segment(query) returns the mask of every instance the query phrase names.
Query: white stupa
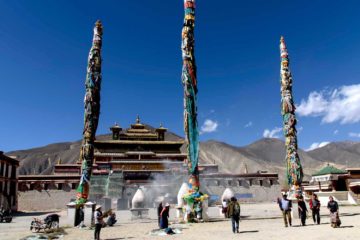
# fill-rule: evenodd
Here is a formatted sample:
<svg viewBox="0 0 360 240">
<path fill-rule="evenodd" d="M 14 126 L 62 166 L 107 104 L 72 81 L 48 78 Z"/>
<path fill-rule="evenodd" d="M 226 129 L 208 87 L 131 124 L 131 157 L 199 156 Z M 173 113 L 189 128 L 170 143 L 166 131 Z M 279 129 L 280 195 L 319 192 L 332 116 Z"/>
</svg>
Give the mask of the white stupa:
<svg viewBox="0 0 360 240">
<path fill-rule="evenodd" d="M 225 198 L 225 200 L 229 200 L 236 195 L 234 193 L 230 188 L 226 188 L 223 193 L 222 197 L 221 198 L 221 203 Z"/>
<path fill-rule="evenodd" d="M 145 195 L 142 189 L 140 188 L 139 188 L 134 195 L 133 199 L 132 200 L 132 207 L 133 209 L 140 208 L 144 208 L 145 204 Z"/>
</svg>

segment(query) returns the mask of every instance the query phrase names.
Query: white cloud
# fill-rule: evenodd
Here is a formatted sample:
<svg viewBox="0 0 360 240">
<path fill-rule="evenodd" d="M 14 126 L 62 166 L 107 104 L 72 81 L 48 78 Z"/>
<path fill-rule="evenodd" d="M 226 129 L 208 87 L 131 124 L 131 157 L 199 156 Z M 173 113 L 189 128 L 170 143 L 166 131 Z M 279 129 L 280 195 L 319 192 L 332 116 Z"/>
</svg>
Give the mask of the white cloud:
<svg viewBox="0 0 360 240">
<path fill-rule="evenodd" d="M 344 86 L 330 91 L 326 90 L 319 92 L 314 91 L 310 93 L 307 100 L 301 100 L 300 106 L 297 106 L 297 113 L 301 116 L 322 116 L 322 123 L 331 123 L 339 121 L 342 125 L 343 124 L 355 123 L 360 121 L 360 84 L 352 85 Z"/>
<path fill-rule="evenodd" d="M 244 124 L 244 128 L 248 128 L 252 126 L 253 125 L 252 121 L 249 121 L 245 126 Z"/>
<path fill-rule="evenodd" d="M 280 136 L 278 135 L 282 130 L 282 128 L 276 127 L 275 128 L 271 130 L 267 129 L 264 130 L 263 135 L 264 138 L 280 138 Z"/>
<path fill-rule="evenodd" d="M 322 143 L 314 142 L 313 145 L 312 143 L 308 149 L 306 149 L 306 151 L 310 151 L 315 149 L 323 147 L 329 144 L 331 142 L 326 142 L 326 141 L 324 142 L 320 142 Z"/>
<path fill-rule="evenodd" d="M 360 133 L 358 133 L 351 132 L 350 131 L 349 136 L 352 137 L 360 138 Z"/>
<path fill-rule="evenodd" d="M 311 92 L 309 95 L 307 102 L 303 99 L 300 104 L 297 108 L 297 113 L 301 116 L 318 116 L 325 112 L 327 107 L 327 102 L 324 98 L 323 94 L 321 93 L 315 92 Z"/>
<path fill-rule="evenodd" d="M 335 135 L 337 135 L 339 132 L 340 131 L 336 129 L 333 133 Z"/>
<path fill-rule="evenodd" d="M 209 133 L 214 132 L 216 131 L 218 127 L 218 123 L 217 122 L 210 119 L 206 119 L 201 127 L 201 133 Z"/>
</svg>

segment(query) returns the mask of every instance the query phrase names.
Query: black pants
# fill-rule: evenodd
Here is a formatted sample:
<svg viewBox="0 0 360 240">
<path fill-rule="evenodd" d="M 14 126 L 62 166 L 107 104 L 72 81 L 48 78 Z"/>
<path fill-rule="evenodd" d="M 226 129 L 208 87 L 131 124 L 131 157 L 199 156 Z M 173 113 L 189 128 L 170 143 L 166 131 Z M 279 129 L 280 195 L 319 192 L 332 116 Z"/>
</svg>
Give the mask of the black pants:
<svg viewBox="0 0 360 240">
<path fill-rule="evenodd" d="M 240 217 L 236 216 L 232 216 L 231 218 L 232 228 L 233 233 L 238 232 L 239 232 L 239 221 Z"/>
<path fill-rule="evenodd" d="M 306 222 L 306 212 L 299 212 L 299 218 L 300 216 L 302 226 L 305 226 Z"/>
<path fill-rule="evenodd" d="M 100 233 L 102 225 L 103 224 L 95 224 L 94 239 L 96 240 L 100 240 Z"/>
<path fill-rule="evenodd" d="M 312 216 L 314 223 L 320 224 L 320 212 L 319 214 L 320 210 L 318 209 L 312 209 Z"/>
</svg>

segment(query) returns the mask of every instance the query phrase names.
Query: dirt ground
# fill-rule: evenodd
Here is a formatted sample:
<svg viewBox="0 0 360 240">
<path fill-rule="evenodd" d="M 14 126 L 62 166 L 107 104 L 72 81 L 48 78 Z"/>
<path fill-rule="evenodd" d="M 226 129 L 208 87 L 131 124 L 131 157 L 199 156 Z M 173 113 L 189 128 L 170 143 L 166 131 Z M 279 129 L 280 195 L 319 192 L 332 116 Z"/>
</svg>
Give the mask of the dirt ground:
<svg viewBox="0 0 360 240">
<path fill-rule="evenodd" d="M 240 234 L 233 234 L 231 230 L 231 224 L 229 220 L 221 219 L 214 219 L 210 222 L 194 224 L 174 224 L 169 227 L 182 228 L 181 233 L 173 235 L 163 236 L 154 236 L 150 234 L 152 230 L 157 229 L 157 221 L 155 218 L 144 220 L 130 221 L 125 218 L 113 227 L 106 227 L 101 230 L 101 239 L 105 240 L 136 239 L 204 239 L 208 240 L 213 239 L 257 239 L 284 239 L 288 240 L 297 239 L 326 240 L 337 239 L 359 239 L 360 233 L 360 206 L 344 206 L 340 208 L 341 212 L 342 227 L 334 229 L 330 227 L 329 220 L 326 209 L 321 209 L 322 217 L 322 223 L 319 225 L 314 225 L 311 218 L 307 218 L 307 226 L 300 226 L 300 220 L 296 218 L 293 221 L 293 227 L 285 228 L 280 213 L 275 204 L 251 204 L 247 205 L 242 205 L 242 219 L 240 223 Z M 22 239 L 28 236 L 35 235 L 29 229 L 30 222 L 34 216 L 42 218 L 49 213 L 27 213 L 14 218 L 13 222 L 8 224 L 4 223 L 0 224 L 0 240 L 15 239 Z M 60 238 L 68 240 L 93 239 L 93 230 L 86 228 L 82 229 L 66 226 L 66 221 L 63 220 L 64 233 Z M 66 211 L 60 212 L 61 217 L 66 220 Z M 267 214 L 263 214 L 266 208 Z"/>
</svg>

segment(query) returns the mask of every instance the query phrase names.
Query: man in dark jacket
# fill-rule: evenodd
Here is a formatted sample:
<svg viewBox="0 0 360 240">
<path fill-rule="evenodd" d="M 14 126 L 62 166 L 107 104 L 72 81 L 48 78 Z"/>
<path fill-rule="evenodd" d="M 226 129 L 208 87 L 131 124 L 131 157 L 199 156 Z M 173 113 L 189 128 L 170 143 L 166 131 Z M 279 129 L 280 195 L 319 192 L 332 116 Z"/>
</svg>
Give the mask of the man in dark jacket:
<svg viewBox="0 0 360 240">
<path fill-rule="evenodd" d="M 239 229 L 240 211 L 240 205 L 235 197 L 232 197 L 230 202 L 227 208 L 227 216 L 231 218 L 232 228 L 233 233 L 239 233 Z"/>
<path fill-rule="evenodd" d="M 299 217 L 301 220 L 302 227 L 303 226 L 305 226 L 306 218 L 308 209 L 307 211 L 307 209 L 306 204 L 302 196 L 300 196 L 298 200 L 298 211 Z"/>
<path fill-rule="evenodd" d="M 312 211 L 312 216 L 314 223 L 320 224 L 320 207 L 321 205 L 316 194 L 313 194 L 312 198 L 309 203 L 310 207 L 310 208 Z"/>
</svg>

